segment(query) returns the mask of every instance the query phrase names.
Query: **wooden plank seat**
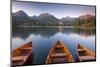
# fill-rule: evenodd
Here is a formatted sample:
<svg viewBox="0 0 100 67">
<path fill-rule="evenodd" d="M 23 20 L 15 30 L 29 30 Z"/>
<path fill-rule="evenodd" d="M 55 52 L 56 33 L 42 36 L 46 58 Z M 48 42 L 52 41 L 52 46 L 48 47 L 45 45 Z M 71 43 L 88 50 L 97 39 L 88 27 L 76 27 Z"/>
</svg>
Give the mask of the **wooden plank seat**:
<svg viewBox="0 0 100 67">
<path fill-rule="evenodd" d="M 63 48 L 63 46 L 58 45 L 54 48 Z"/>
<path fill-rule="evenodd" d="M 95 60 L 95 57 L 91 56 L 80 56 L 80 58 L 84 61 L 88 61 Z"/>
<path fill-rule="evenodd" d="M 22 65 L 25 60 L 27 57 L 28 56 L 17 56 L 12 58 L 13 64 L 14 65 Z"/>
<path fill-rule="evenodd" d="M 17 57 L 12 57 L 12 60 L 15 61 L 20 60 L 18 61 L 23 60 L 28 56 L 15 56 Z"/>
<path fill-rule="evenodd" d="M 66 56 L 66 53 L 57 53 L 50 55 L 53 57 L 62 56 Z"/>
<path fill-rule="evenodd" d="M 31 50 L 32 48 L 33 47 L 29 47 L 25 48 L 21 48 L 21 50 Z"/>
<path fill-rule="evenodd" d="M 16 62 L 14 63 L 13 61 L 13 65 L 16 65 L 14 66 L 18 65 L 22 65 L 23 64 L 22 60 L 21 62 Z"/>
<path fill-rule="evenodd" d="M 78 51 L 84 52 L 86 50 L 82 49 L 78 49 Z"/>
</svg>

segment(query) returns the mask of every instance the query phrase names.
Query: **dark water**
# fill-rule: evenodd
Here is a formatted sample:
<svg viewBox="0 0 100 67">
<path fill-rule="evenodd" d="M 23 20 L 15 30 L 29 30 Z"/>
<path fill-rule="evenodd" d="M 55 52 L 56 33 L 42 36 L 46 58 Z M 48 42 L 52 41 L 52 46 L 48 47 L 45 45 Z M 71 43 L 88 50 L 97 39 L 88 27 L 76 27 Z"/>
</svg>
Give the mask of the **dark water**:
<svg viewBox="0 0 100 67">
<path fill-rule="evenodd" d="M 32 40 L 33 44 L 33 45 L 34 60 L 32 61 L 35 61 L 31 64 L 45 64 L 46 59 L 51 47 L 59 40 L 62 41 L 69 50 L 73 56 L 75 61 L 77 61 L 76 48 L 77 44 L 79 43 L 89 48 L 94 51 L 95 51 L 95 29 L 78 28 L 66 27 L 26 27 L 22 28 L 18 28 L 13 32 L 12 37 L 12 50 L 14 50 L 16 48 L 20 47 L 22 43 L 23 44 L 26 43 Z"/>
</svg>

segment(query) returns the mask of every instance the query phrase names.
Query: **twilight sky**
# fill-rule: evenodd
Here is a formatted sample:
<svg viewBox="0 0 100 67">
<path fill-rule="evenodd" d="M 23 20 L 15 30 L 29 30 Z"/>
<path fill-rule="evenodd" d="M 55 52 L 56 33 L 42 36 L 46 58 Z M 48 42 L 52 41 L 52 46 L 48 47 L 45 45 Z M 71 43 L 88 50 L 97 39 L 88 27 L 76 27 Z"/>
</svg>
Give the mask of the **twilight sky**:
<svg viewBox="0 0 100 67">
<path fill-rule="evenodd" d="M 73 5 L 65 4 L 67 5 L 63 4 L 56 4 L 44 3 L 30 2 L 15 1 L 13 1 L 12 4 L 12 12 L 16 12 L 20 10 L 22 10 L 30 16 L 36 15 L 37 16 L 41 14 L 42 13 L 51 13 L 49 14 L 56 16 L 54 17 L 60 18 L 69 16 L 72 17 L 76 17 L 87 14 L 95 15 L 95 6 L 87 6 L 77 5 Z"/>
</svg>

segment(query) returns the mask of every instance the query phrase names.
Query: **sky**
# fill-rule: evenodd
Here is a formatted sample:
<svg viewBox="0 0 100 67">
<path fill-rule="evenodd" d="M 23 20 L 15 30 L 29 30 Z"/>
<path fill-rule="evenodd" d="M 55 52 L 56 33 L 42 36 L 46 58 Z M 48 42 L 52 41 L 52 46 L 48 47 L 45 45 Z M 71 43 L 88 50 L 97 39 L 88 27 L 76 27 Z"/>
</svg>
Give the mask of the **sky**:
<svg viewBox="0 0 100 67">
<path fill-rule="evenodd" d="M 13 1 L 12 4 L 12 12 L 14 12 L 14 13 L 20 10 L 22 10 L 30 16 L 34 16 L 34 15 L 38 16 L 43 13 L 48 13 L 52 15 L 53 15 L 58 18 L 66 17 L 70 16 L 68 17 L 76 17 L 87 14 L 95 15 L 95 6 L 91 6 L 87 5 L 83 6 L 84 5 L 79 5 L 65 4 L 58 4 L 50 3 L 52 4 L 48 3 L 44 3 L 36 2 L 32 2 L 18 1 Z"/>
</svg>

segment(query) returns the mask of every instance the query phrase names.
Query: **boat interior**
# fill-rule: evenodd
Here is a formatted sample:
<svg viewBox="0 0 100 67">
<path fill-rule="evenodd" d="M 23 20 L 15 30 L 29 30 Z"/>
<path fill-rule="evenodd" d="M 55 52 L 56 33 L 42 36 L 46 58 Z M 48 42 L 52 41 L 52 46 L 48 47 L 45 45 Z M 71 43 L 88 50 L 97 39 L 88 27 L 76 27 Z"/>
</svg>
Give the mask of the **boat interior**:
<svg viewBox="0 0 100 67">
<path fill-rule="evenodd" d="M 85 48 L 80 45 L 78 45 L 78 54 L 81 60 L 82 58 L 82 61 L 91 61 L 95 60 L 95 58 L 94 53 L 90 51 L 86 48 Z"/>
<path fill-rule="evenodd" d="M 65 53 L 67 52 L 66 51 L 63 45 L 61 45 L 63 44 L 58 41 L 54 47 L 52 51 L 52 54 L 50 56 L 52 64 L 53 63 L 66 63 L 68 60 L 67 56 L 69 55 Z"/>
<path fill-rule="evenodd" d="M 28 43 L 26 47 L 26 45 L 21 47 L 14 50 L 12 54 L 12 61 L 13 65 L 22 65 L 30 54 L 32 50 L 32 46 L 29 42 L 29 45 Z"/>
</svg>

